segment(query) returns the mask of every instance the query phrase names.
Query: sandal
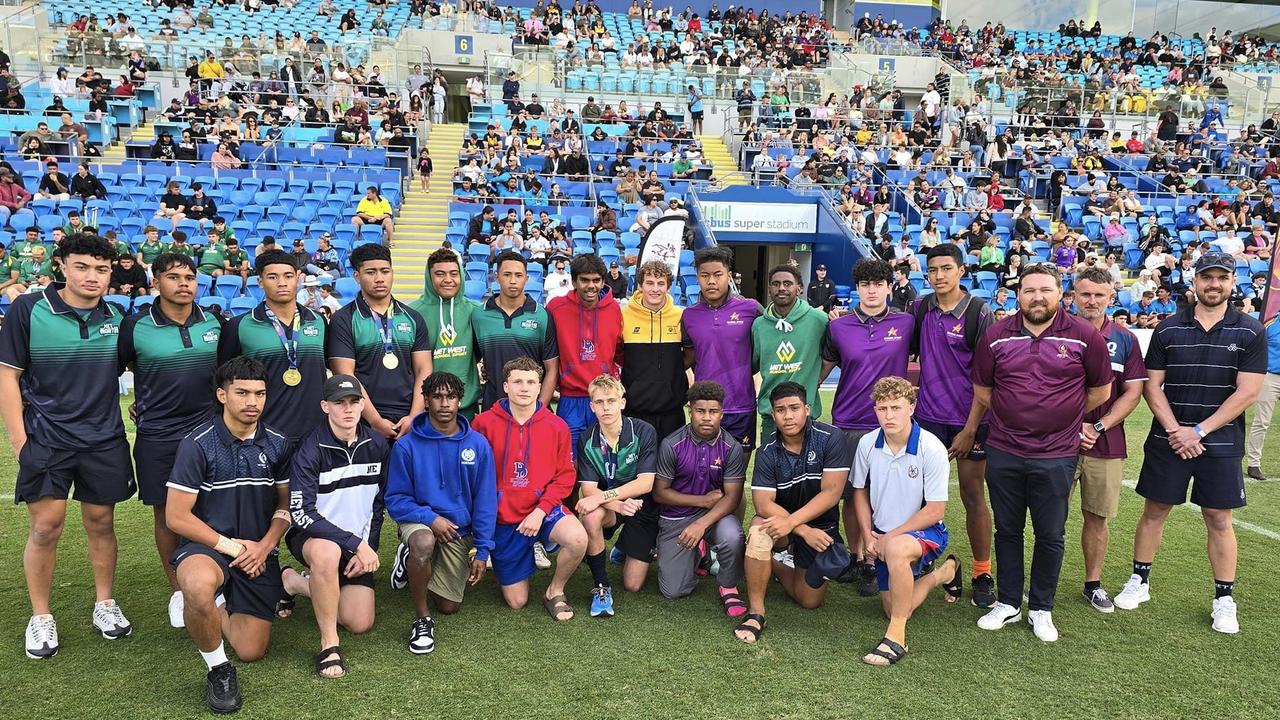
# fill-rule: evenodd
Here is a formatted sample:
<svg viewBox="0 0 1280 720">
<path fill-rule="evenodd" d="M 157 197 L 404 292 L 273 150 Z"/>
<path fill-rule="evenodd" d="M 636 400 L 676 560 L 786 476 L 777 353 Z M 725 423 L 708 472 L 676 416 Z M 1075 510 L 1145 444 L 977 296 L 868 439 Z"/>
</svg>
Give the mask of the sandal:
<svg viewBox="0 0 1280 720">
<path fill-rule="evenodd" d="M 736 587 L 728 588 L 721 587 L 718 590 L 721 600 L 727 615 L 731 618 L 739 618 L 746 614 L 748 607 L 739 594 Z"/>
<path fill-rule="evenodd" d="M 945 599 L 947 603 L 956 603 L 962 596 L 963 589 L 962 574 L 962 565 L 960 560 L 953 554 L 948 556 L 944 562 L 949 561 L 955 561 L 955 574 L 950 582 L 942 583 L 941 586 L 945 594 Z"/>
<path fill-rule="evenodd" d="M 314 660 L 316 673 L 323 679 L 338 679 L 346 676 L 348 671 L 347 666 L 338 646 L 334 646 L 323 650 L 315 656 Z M 326 675 L 324 671 L 335 667 L 341 669 L 341 674 L 335 675 Z M 329 657 L 332 656 L 332 659 L 324 659 Z"/>
<path fill-rule="evenodd" d="M 897 664 L 908 652 L 907 648 L 884 636 L 878 646 L 870 650 L 863 658 L 863 662 L 867 664 L 881 666 Z M 872 657 L 880 658 L 886 662 L 875 661 L 871 660 Z M 879 646 L 884 646 L 888 650 L 881 650 Z"/>
<path fill-rule="evenodd" d="M 563 593 L 550 598 L 544 598 L 544 606 L 552 618 L 558 622 L 566 622 L 573 619 L 574 615 L 574 610 Z M 559 617 L 563 613 L 568 613 L 568 617 Z"/>
<path fill-rule="evenodd" d="M 287 566 L 281 570 L 281 588 L 280 595 L 276 602 L 275 611 L 276 618 L 285 619 L 291 616 L 295 606 L 295 596 L 284 589 L 283 577 L 285 572 L 291 570 L 296 573 L 301 577 L 306 577 L 293 568 Z"/>
<path fill-rule="evenodd" d="M 734 631 L 735 638 L 744 643 L 749 644 L 755 644 L 763 634 L 767 625 L 766 619 L 763 614 L 753 613 L 745 616 L 741 622 L 735 626 Z M 751 639 L 746 639 L 738 635 L 739 632 L 746 632 L 751 634 Z M 746 624 L 752 621 L 756 622 L 759 627 Z"/>
</svg>

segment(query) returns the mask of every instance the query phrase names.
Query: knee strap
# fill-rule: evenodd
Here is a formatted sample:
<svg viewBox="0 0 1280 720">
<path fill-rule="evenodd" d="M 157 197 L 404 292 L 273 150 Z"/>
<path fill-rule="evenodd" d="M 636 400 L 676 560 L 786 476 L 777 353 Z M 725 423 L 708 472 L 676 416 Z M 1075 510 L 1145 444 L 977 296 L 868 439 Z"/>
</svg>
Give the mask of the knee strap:
<svg viewBox="0 0 1280 720">
<path fill-rule="evenodd" d="M 756 560 L 769 561 L 772 557 L 774 541 L 759 525 L 752 525 L 749 531 L 745 551 L 745 557 Z"/>
</svg>

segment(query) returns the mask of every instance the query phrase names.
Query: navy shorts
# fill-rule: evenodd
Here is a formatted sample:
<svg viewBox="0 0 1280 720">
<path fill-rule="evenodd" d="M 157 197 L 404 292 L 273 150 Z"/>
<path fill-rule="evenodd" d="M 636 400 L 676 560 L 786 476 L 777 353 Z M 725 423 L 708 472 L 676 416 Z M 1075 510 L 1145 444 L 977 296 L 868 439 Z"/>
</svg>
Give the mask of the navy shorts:
<svg viewBox="0 0 1280 720">
<path fill-rule="evenodd" d="M 283 591 L 278 552 L 273 550 L 267 558 L 265 571 L 256 578 L 251 578 L 238 568 L 232 568 L 228 557 L 205 545 L 193 542 L 185 542 L 176 548 L 172 560 L 174 567 L 178 568 L 183 561 L 194 556 L 203 556 L 211 558 L 222 569 L 224 580 L 220 589 L 226 601 L 225 607 L 228 614 L 245 614 L 271 621 L 275 619 L 276 605 Z"/>
<path fill-rule="evenodd" d="M 139 498 L 147 506 L 165 505 L 168 491 L 166 486 L 172 471 L 180 439 L 171 441 L 145 438 L 140 436 L 134 440 L 133 455 L 138 487 Z"/>
<path fill-rule="evenodd" d="M 541 542 L 549 554 L 556 548 L 550 537 L 555 525 L 570 513 L 562 504 L 552 510 L 544 519 L 538 533 L 533 537 L 527 537 L 517 532 L 518 524 L 496 524 L 494 534 L 494 548 L 491 554 L 494 574 L 500 585 L 512 585 L 523 581 L 533 575 L 536 569 L 532 546 L 537 542 Z"/>
<path fill-rule="evenodd" d="M 1232 509 L 1246 506 L 1246 495 L 1240 456 L 1220 457 L 1201 456 L 1188 460 L 1179 459 L 1165 441 L 1149 441 L 1144 446 L 1144 455 L 1136 491 L 1140 496 L 1158 503 L 1177 505 L 1186 502 L 1188 485 L 1195 481 L 1191 486 L 1190 501 L 1200 506 L 1212 509 Z"/>
<path fill-rule="evenodd" d="M 793 559 L 793 564 L 796 569 L 804 570 L 810 567 L 819 553 L 811 547 L 801 538 L 793 534 L 790 538 L 790 549 Z M 829 528 L 818 528 L 825 532 L 837 543 L 844 543 L 836 525 Z"/>
<path fill-rule="evenodd" d="M 355 554 L 342 549 L 338 567 L 338 583 L 340 587 L 351 586 L 361 586 L 373 589 L 374 585 L 373 573 L 365 573 L 352 577 L 346 576 L 344 570 Z M 306 562 L 303 552 L 303 546 L 311 537 L 303 535 L 294 528 L 287 532 L 284 539 L 287 547 L 296 560 L 305 566 Z"/>
<path fill-rule="evenodd" d="M 648 563 L 656 561 L 658 528 L 658 515 L 655 504 L 650 494 L 640 497 L 645 502 L 641 510 L 634 515 L 629 517 L 615 514 L 617 521 L 614 525 L 602 529 L 606 540 L 610 539 L 617 533 L 618 539 L 613 546 L 626 557 Z"/>
<path fill-rule="evenodd" d="M 98 448 L 87 450 L 56 449 L 46 446 L 29 437 L 18 453 L 18 474 L 15 489 L 15 503 L 30 503 L 46 498 L 65 500 L 69 497 L 81 503 L 100 505 L 114 505 L 131 497 L 136 489 L 133 469 L 127 441 L 122 437 L 117 441 Z"/>
<path fill-rule="evenodd" d="M 918 541 L 921 548 L 921 557 L 913 566 L 913 576 L 918 578 L 940 556 L 948 544 L 949 534 L 945 524 L 941 522 L 924 529 L 905 533 Z M 874 563 L 878 586 L 881 593 L 889 590 L 889 572 L 886 564 L 878 558 Z M 877 533 L 882 532 L 876 528 Z"/>
<path fill-rule="evenodd" d="M 756 446 L 757 426 L 758 414 L 754 410 L 742 413 L 724 413 L 721 425 L 723 430 L 741 444 L 747 453 L 752 452 Z"/>
<path fill-rule="evenodd" d="M 917 418 L 917 422 L 921 428 L 936 436 L 948 449 L 955 438 L 963 428 L 963 425 L 958 425 L 934 422 Z M 970 452 L 965 459 L 972 461 L 986 461 L 985 445 L 989 431 L 989 424 L 980 424 L 976 432 L 974 444 Z"/>
<path fill-rule="evenodd" d="M 596 417 L 590 407 L 590 397 L 567 397 L 563 395 L 559 399 L 556 406 L 556 414 L 568 425 L 571 435 L 571 448 L 575 455 L 579 437 L 586 428 L 596 421 Z"/>
</svg>

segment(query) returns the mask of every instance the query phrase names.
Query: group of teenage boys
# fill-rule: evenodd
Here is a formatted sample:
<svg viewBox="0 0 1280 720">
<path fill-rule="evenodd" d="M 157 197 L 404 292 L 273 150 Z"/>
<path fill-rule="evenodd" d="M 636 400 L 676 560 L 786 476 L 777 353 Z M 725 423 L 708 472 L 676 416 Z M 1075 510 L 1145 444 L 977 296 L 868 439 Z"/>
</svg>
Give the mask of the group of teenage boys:
<svg viewBox="0 0 1280 720">
<path fill-rule="evenodd" d="M 391 252 L 379 245 L 361 245 L 349 258 L 361 292 L 329 321 L 296 303 L 299 268 L 287 252 L 263 252 L 254 266 L 266 299 L 250 312 L 226 322 L 195 305 L 197 267 L 188 256 L 163 252 L 150 265 L 158 300 L 129 318 L 103 300 L 116 248 L 96 236 L 75 234 L 58 247 L 67 281 L 14 302 L 0 335 L 0 412 L 20 461 L 16 495 L 31 517 L 24 566 L 33 612 L 26 633 L 27 656 L 46 659 L 60 649 L 48 598 L 68 497 L 80 500 L 95 580 L 94 624 L 108 640 L 133 631 L 115 600 L 114 506 L 136 492 L 154 511 L 155 543 L 170 585 L 169 622 L 186 629 L 207 665 L 206 700 L 218 712 L 240 708 L 239 686 L 223 642 L 244 662 L 266 653 L 273 620 L 290 615 L 296 595 L 309 596 L 320 634 L 315 672 L 328 679 L 348 673 L 337 630 L 367 632 L 375 620 L 374 584 L 383 511 L 397 523 L 396 578 L 409 587 L 415 609 L 407 646 L 416 655 L 434 651 L 436 616 L 453 615 L 490 567 L 512 609 L 528 604 L 540 548 L 556 557 L 541 603 L 556 622 L 574 618 L 566 583 L 584 561 L 592 577 L 591 617 L 615 615 L 606 542 L 621 556 L 624 590 L 638 592 L 655 562 L 658 591 L 670 599 L 688 595 L 711 573 L 737 639 L 754 644 L 767 629 L 765 598 L 772 579 L 802 608 L 820 607 L 829 581 L 856 581 L 865 595 L 879 595 L 889 626 L 863 662 L 887 666 L 907 655 L 906 621 L 935 587 L 952 603 L 962 597 L 964 575 L 942 522 L 954 458 L 969 542 L 971 602 L 989 610 L 977 623 L 990 631 L 1022 619 L 1024 518 L 1030 513 L 1036 539 L 1026 603 L 1036 637 L 1057 640 L 1051 615 L 1061 566 L 1069 495 L 1079 481 L 1084 513 L 1085 599 L 1100 612 L 1135 608 L 1150 597 L 1149 575 L 1165 519 L 1194 478 L 1192 497 L 1204 514 L 1215 578 L 1213 629 L 1236 633 L 1231 509 L 1244 505 L 1242 418 L 1266 371 L 1267 342 L 1261 324 L 1227 305 L 1235 261 L 1210 253 L 1196 265 L 1196 304 L 1160 323 L 1144 362 L 1133 333 L 1108 321 L 1110 278 L 1084 271 L 1074 278 L 1079 317 L 1062 308 L 1062 276 L 1050 265 L 1024 269 L 1017 313 L 1000 322 L 963 287 L 963 254 L 952 244 L 930 249 L 926 267 L 933 292 L 902 313 L 889 309 L 891 266 L 863 259 L 852 269 L 858 304 L 829 313 L 806 302 L 802 275 L 791 263 L 770 269 L 767 308 L 734 292 L 732 253 L 712 247 L 694 255 L 701 300 L 684 310 L 671 301 L 672 270 L 660 261 L 640 265 L 632 298 L 613 298 L 598 256 L 579 256 L 570 264 L 574 291 L 542 307 L 524 292 L 526 260 L 512 251 L 495 258 L 499 292 L 482 304 L 464 298 L 461 260 L 448 248 L 429 256 L 423 296 L 411 304 L 393 298 Z M 1133 575 L 1113 601 L 1100 584 L 1108 518 L 1116 516 L 1124 446 L 1123 421 L 1145 395 L 1155 416 L 1137 489 L 1147 501 L 1135 541 Z M 116 393 L 117 375 L 133 371 L 137 433 L 131 461 Z M 817 388 L 838 366 L 840 373 L 828 425 Z M 754 513 L 744 532 L 745 480 L 758 435 L 762 439 L 750 482 Z M 911 357 L 919 358 L 919 387 L 905 380 Z M 281 567 L 281 538 L 299 567 Z"/>
</svg>

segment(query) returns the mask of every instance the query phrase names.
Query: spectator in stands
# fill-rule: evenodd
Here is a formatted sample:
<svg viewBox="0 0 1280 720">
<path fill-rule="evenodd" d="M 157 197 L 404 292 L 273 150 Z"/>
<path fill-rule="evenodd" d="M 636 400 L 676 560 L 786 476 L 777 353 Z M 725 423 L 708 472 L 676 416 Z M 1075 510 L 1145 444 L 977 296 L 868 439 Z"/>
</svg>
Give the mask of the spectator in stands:
<svg viewBox="0 0 1280 720">
<path fill-rule="evenodd" d="M 228 170 L 239 169 L 243 164 L 241 160 L 232 153 L 228 143 L 220 142 L 211 157 L 211 166 L 216 169 Z"/>
<path fill-rule="evenodd" d="M 152 160 L 159 160 L 168 164 L 172 164 L 177 158 L 177 150 L 176 145 L 173 140 L 172 134 L 168 131 L 163 131 L 153 145 L 150 154 Z"/>
<path fill-rule="evenodd" d="M 77 169 L 76 174 L 70 179 L 70 193 L 72 197 L 86 201 L 90 199 L 105 199 L 107 195 L 106 189 L 102 182 L 90 171 L 90 165 L 86 162 L 82 162 Z"/>
<path fill-rule="evenodd" d="M 636 221 L 629 229 L 629 231 L 643 234 L 646 233 L 655 222 L 663 216 L 663 209 L 658 206 L 658 195 L 650 195 L 645 198 L 645 204 L 636 215 Z"/>
<path fill-rule="evenodd" d="M 57 161 L 50 160 L 46 164 L 46 171 L 41 177 L 38 187 L 38 194 L 41 198 L 61 201 L 70 199 L 70 180 L 65 173 L 60 172 Z"/>
<path fill-rule="evenodd" d="M 376 186 L 371 185 L 367 188 L 365 197 L 358 204 L 356 213 L 351 222 L 359 228 L 367 224 L 380 225 L 384 232 L 385 241 L 388 245 L 394 241 L 394 224 L 391 205 L 381 194 Z"/>
<path fill-rule="evenodd" d="M 181 187 L 177 181 L 170 181 L 167 186 L 166 191 L 161 197 L 159 206 L 155 214 L 156 218 L 169 218 L 175 227 L 186 217 L 185 211 L 189 205 L 189 201 L 181 192 Z"/>
<path fill-rule="evenodd" d="M 24 189 L 21 184 L 17 183 L 12 169 L 0 168 L 0 227 L 9 227 L 9 222 L 12 215 L 26 209 L 27 204 L 32 198 L 31 194 Z"/>
<path fill-rule="evenodd" d="M 148 295 L 149 291 L 147 274 L 136 262 L 133 256 L 127 254 L 120 257 L 113 266 L 109 283 L 109 290 L 111 294 L 125 295 L 131 298 Z"/>
<path fill-rule="evenodd" d="M 564 259 L 557 259 L 554 263 L 554 270 L 548 273 L 544 279 L 544 303 L 548 303 L 552 300 L 569 294 L 573 289 L 571 276 L 567 269 L 568 261 Z"/>
</svg>

